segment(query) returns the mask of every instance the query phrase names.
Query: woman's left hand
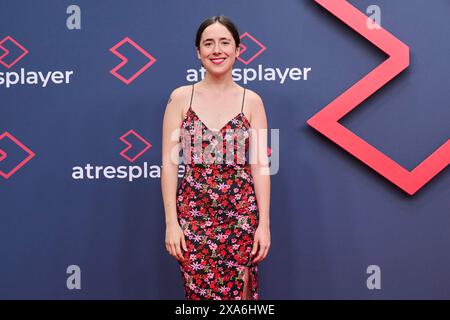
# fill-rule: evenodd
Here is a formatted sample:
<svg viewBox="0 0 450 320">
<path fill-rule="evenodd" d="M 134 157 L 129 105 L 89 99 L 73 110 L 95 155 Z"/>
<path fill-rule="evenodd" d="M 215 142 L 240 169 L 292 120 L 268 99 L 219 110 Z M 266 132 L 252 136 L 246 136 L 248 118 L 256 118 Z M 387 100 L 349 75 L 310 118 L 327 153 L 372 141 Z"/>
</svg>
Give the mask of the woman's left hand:
<svg viewBox="0 0 450 320">
<path fill-rule="evenodd" d="M 252 252 L 252 257 L 256 255 L 257 253 L 257 256 L 253 259 L 253 263 L 258 263 L 265 259 L 267 256 L 270 246 L 270 228 L 266 226 L 261 225 L 256 229 L 254 240 Z"/>
</svg>

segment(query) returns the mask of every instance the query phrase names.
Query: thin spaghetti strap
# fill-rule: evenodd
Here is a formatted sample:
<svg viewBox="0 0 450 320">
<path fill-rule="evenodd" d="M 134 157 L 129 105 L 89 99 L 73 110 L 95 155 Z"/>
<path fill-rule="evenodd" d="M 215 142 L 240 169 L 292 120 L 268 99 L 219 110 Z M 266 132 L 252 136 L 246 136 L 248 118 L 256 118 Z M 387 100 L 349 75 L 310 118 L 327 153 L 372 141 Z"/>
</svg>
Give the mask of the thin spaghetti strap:
<svg viewBox="0 0 450 320">
<path fill-rule="evenodd" d="M 190 108 L 191 108 L 193 96 L 194 90 L 194 84 L 192 84 L 192 89 L 190 103 Z"/>
<path fill-rule="evenodd" d="M 242 102 L 241 113 L 243 112 L 243 108 L 244 104 L 245 94 L 246 88 L 244 88 L 243 98 Z"/>
</svg>

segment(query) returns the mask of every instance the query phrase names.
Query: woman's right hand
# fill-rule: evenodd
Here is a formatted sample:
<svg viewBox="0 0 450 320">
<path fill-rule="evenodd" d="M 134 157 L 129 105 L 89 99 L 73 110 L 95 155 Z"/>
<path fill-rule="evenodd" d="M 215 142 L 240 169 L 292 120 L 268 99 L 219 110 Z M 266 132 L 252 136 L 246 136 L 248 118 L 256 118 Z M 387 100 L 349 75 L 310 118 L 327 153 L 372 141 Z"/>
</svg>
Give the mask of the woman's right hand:
<svg viewBox="0 0 450 320">
<path fill-rule="evenodd" d="M 178 223 L 174 223 L 166 226 L 166 237 L 165 242 L 166 248 L 170 255 L 174 256 L 180 262 L 184 261 L 184 257 L 181 250 L 183 248 L 184 251 L 187 251 L 187 248 L 183 231 Z"/>
</svg>

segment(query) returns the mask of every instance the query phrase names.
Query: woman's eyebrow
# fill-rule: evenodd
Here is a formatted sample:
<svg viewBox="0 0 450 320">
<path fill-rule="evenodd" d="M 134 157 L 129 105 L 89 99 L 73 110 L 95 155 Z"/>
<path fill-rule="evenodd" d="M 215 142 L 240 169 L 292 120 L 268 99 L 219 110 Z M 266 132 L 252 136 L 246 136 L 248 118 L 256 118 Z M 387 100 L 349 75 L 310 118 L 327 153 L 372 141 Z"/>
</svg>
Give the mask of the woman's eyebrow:
<svg viewBox="0 0 450 320">
<path fill-rule="evenodd" d="M 203 43 L 208 41 L 212 41 L 215 39 L 210 38 L 206 38 L 208 39 L 203 40 Z M 231 40 L 229 38 L 223 37 L 218 40 Z"/>
</svg>

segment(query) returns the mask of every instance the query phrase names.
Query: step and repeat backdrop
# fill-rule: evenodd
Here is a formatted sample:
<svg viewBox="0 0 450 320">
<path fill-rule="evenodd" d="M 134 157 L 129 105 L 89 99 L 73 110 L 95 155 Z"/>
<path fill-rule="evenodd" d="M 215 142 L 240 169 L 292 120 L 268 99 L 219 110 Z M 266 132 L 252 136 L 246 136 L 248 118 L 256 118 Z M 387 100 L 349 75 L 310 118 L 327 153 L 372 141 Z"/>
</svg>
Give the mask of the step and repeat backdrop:
<svg viewBox="0 0 450 320">
<path fill-rule="evenodd" d="M 258 93 L 263 99 L 268 120 L 271 169 L 271 227 L 272 245 L 268 258 L 259 265 L 260 299 L 357 299 L 450 298 L 450 177 L 447 167 L 450 161 L 450 115 L 448 82 L 450 45 L 449 0 L 284 0 L 212 1 L 203 0 L 61 1 L 3 0 L 0 4 L 0 299 L 184 299 L 179 263 L 164 250 L 165 223 L 161 189 L 161 146 L 163 114 L 172 89 L 200 81 L 205 73 L 195 53 L 195 33 L 200 23 L 208 17 L 223 13 L 239 26 L 243 52 L 236 62 L 232 77 L 237 83 Z"/>
</svg>

